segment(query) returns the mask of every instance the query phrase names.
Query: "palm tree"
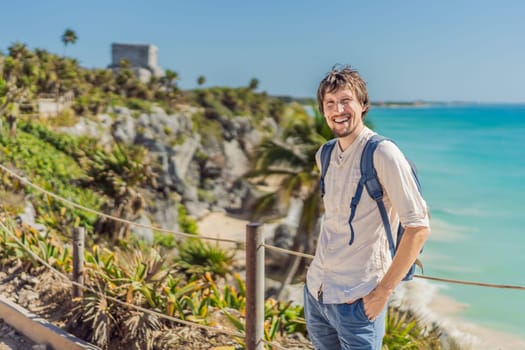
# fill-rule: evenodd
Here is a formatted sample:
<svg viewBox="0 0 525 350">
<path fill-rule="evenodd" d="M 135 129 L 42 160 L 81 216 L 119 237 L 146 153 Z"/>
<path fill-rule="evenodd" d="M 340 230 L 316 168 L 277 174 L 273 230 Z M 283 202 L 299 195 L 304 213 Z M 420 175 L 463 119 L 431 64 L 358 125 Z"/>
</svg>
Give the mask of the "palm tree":
<svg viewBox="0 0 525 350">
<path fill-rule="evenodd" d="M 13 58 L 14 59 L 21 59 L 29 54 L 29 50 L 25 44 L 20 42 L 15 42 L 15 43 L 11 45 L 8 49 L 9 52 L 9 56 Z"/>
<path fill-rule="evenodd" d="M 0 107 L 0 114 L 7 110 L 7 119 L 11 136 L 16 137 L 16 126 L 20 113 L 19 105 L 29 101 L 36 87 L 35 81 L 39 73 L 38 60 L 36 56 L 23 44 L 17 42 L 9 47 L 9 55 L 3 60 L 2 73 L 3 89 Z"/>
<path fill-rule="evenodd" d="M 179 77 L 178 73 L 169 69 L 166 69 L 165 74 L 163 78 L 163 80 L 165 87 L 165 91 L 167 92 L 171 92 L 174 87 L 176 87 L 176 82 L 179 78 Z"/>
<path fill-rule="evenodd" d="M 163 85 L 163 89 L 165 101 L 168 107 L 171 108 L 173 103 L 175 94 L 178 89 L 177 85 L 177 81 L 180 78 L 178 73 L 170 69 L 166 69 L 164 75 L 161 79 L 161 84 Z"/>
<path fill-rule="evenodd" d="M 10 137 L 15 138 L 16 138 L 16 130 L 17 128 L 16 123 L 20 113 L 19 108 L 19 106 L 17 102 L 12 102 L 7 105 L 7 114 L 6 118 L 9 126 L 9 133 Z"/>
<path fill-rule="evenodd" d="M 253 91 L 257 89 L 259 85 L 259 80 L 256 78 L 252 78 L 250 81 L 249 85 L 249 89 Z"/>
<path fill-rule="evenodd" d="M 115 78 L 115 81 L 118 91 L 122 98 L 126 98 L 129 97 L 130 93 L 135 82 L 136 78 L 132 70 L 130 61 L 126 59 L 122 59 L 119 63 L 119 67 L 118 72 Z"/>
<path fill-rule="evenodd" d="M 322 212 L 319 184 L 319 174 L 315 162 L 315 154 L 321 145 L 332 136 L 320 112 L 315 113 L 313 117 L 307 114 L 299 105 L 290 115 L 289 121 L 279 138 L 267 138 L 256 149 L 254 169 L 247 176 L 256 178 L 261 177 L 276 176 L 282 179 L 276 192 L 270 193 L 258 200 L 256 214 L 263 213 L 279 202 L 288 204 L 294 199 L 303 202 L 292 250 L 309 253 L 313 253 L 316 226 Z M 289 256 L 289 261 L 281 266 L 288 266 L 281 288 L 280 294 L 286 285 L 290 283 L 299 268 L 302 258 Z"/>
<path fill-rule="evenodd" d="M 206 81 L 206 80 L 205 76 L 202 75 L 198 77 L 197 80 L 197 84 L 200 86 L 204 85 Z"/>
<path fill-rule="evenodd" d="M 77 37 L 76 33 L 72 30 L 67 28 L 61 37 L 62 41 L 64 44 L 64 55 L 65 57 L 65 52 L 67 45 L 72 44 L 73 44 L 77 41 Z"/>
</svg>

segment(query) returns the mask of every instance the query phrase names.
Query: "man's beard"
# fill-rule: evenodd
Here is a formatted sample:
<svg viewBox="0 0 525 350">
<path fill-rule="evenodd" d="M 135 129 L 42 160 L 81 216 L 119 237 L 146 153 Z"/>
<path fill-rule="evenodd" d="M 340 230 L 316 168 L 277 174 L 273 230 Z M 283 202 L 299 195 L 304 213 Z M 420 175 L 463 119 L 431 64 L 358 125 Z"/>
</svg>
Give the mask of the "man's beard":
<svg viewBox="0 0 525 350">
<path fill-rule="evenodd" d="M 347 129 L 342 131 L 338 131 L 334 129 L 332 129 L 332 132 L 335 137 L 339 138 L 343 138 L 349 136 L 353 133 L 354 133 L 357 128 L 357 125 L 351 129 Z"/>
<path fill-rule="evenodd" d="M 359 126 L 359 124 L 354 124 L 356 125 L 349 125 L 349 128 L 338 129 L 337 127 L 332 127 L 331 130 L 334 136 L 338 138 L 343 138 L 349 136 L 356 131 L 356 130 Z M 356 117 L 353 115 L 348 115 L 349 118 L 347 123 L 349 123 Z M 338 124 L 334 122 L 334 124 L 336 124 L 337 125 Z"/>
</svg>

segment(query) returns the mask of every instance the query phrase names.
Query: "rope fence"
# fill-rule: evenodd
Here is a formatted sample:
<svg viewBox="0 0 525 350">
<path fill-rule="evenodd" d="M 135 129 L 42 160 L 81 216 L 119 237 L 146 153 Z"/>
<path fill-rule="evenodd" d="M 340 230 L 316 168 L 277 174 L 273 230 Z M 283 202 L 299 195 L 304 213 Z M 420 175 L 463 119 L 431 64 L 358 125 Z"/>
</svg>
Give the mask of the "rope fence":
<svg viewBox="0 0 525 350">
<path fill-rule="evenodd" d="M 449 283 L 466 285 L 486 287 L 493 288 L 510 289 L 521 290 L 525 290 L 525 286 L 513 285 L 508 285 L 488 283 L 468 281 L 462 280 L 443 278 L 415 274 L 414 277 L 429 280 L 440 282 L 445 282 Z M 313 255 L 292 251 L 278 247 L 272 246 L 273 245 L 264 244 L 265 248 L 275 251 L 288 254 L 306 258 L 313 259 L 314 257 Z"/>
<path fill-rule="evenodd" d="M 60 278 L 74 286 L 86 291 L 88 291 L 98 296 L 119 304 L 123 306 L 129 307 L 141 312 L 159 317 L 167 320 L 172 321 L 188 326 L 200 328 L 219 333 L 221 333 L 236 337 L 244 337 L 244 335 L 240 333 L 214 327 L 204 325 L 180 319 L 164 314 L 141 307 L 137 305 L 131 304 L 99 292 L 86 286 L 83 284 L 73 281 L 66 275 L 57 270 L 35 253 L 26 247 L 24 243 L 0 220 L 0 226 L 4 231 L 8 233 L 10 237 L 14 239 L 23 250 L 45 267 Z"/>
<path fill-rule="evenodd" d="M 441 282 L 444 282 L 458 284 L 474 286 L 486 287 L 493 288 L 506 289 L 525 290 L 525 286 L 513 285 L 508 285 L 488 283 L 476 282 L 461 280 L 442 278 L 437 277 L 427 276 L 417 274 L 413 277 Z"/>
<path fill-rule="evenodd" d="M 169 233 L 180 236 L 191 238 L 197 238 L 195 235 L 191 234 L 162 228 L 138 223 L 117 217 L 109 215 L 81 205 L 62 197 L 43 188 L 33 183 L 21 176 L 17 174 L 1 164 L 0 163 L 0 168 L 13 177 L 40 192 L 56 199 L 66 204 L 81 210 L 112 220 L 138 227 L 142 228 L 155 230 L 160 232 Z M 200 239 L 239 244 L 244 242 L 235 240 L 204 236 L 198 235 Z"/>
<path fill-rule="evenodd" d="M 0 169 L 24 184 L 36 190 L 70 206 L 108 219 L 118 221 L 130 225 L 185 237 L 216 241 L 221 242 L 234 243 L 238 247 L 245 247 L 246 253 L 246 302 L 247 306 L 245 334 L 200 324 L 183 320 L 135 305 L 127 303 L 94 290 L 71 279 L 54 268 L 30 250 L 26 248 L 16 235 L 12 232 L 0 220 L 0 228 L 4 229 L 26 252 L 61 278 L 72 284 L 75 288 L 90 292 L 98 296 L 145 313 L 188 326 L 202 328 L 213 332 L 226 334 L 234 337 L 245 338 L 247 350 L 262 350 L 266 344 L 278 349 L 287 349 L 280 345 L 264 340 L 264 294 L 263 290 L 264 286 L 264 253 L 265 249 L 313 260 L 313 255 L 285 249 L 264 243 L 264 239 L 258 231 L 259 224 L 247 224 L 246 240 L 242 241 L 206 236 L 197 235 L 137 223 L 117 217 L 112 216 L 75 203 L 56 194 L 46 190 L 0 164 Z M 433 281 L 491 288 L 525 290 L 525 286 L 486 283 L 418 275 L 414 277 Z"/>
<path fill-rule="evenodd" d="M 96 210 L 83 206 L 44 189 L 4 166 L 0 163 L 0 169 L 27 185 L 68 205 L 108 219 L 117 221 L 141 228 L 156 230 L 160 232 L 169 233 L 180 236 L 222 242 L 233 243 L 240 247 L 244 247 L 246 242 L 242 241 L 201 235 L 197 236 L 191 234 L 133 222 L 128 220 L 106 214 Z M 525 286 L 488 283 L 462 280 L 435 277 L 416 274 L 413 277 L 441 282 L 493 288 L 525 290 Z M 263 244 L 266 249 L 309 259 L 313 259 L 313 255 L 290 250 L 267 244 Z"/>
</svg>

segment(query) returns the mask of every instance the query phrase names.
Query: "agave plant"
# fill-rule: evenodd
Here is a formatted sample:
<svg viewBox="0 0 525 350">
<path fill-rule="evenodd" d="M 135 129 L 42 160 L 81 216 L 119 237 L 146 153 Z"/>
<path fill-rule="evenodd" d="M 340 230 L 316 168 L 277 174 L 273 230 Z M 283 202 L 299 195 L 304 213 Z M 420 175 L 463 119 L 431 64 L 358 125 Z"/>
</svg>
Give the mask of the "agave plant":
<svg viewBox="0 0 525 350">
<path fill-rule="evenodd" d="M 190 276 L 196 276 L 208 272 L 222 276 L 231 271 L 233 261 L 234 253 L 219 247 L 203 241 L 199 239 L 189 238 L 182 242 L 179 247 L 179 255 L 175 260 L 178 266 Z"/>
<path fill-rule="evenodd" d="M 83 324 L 87 325 L 87 332 L 90 340 L 105 350 L 109 349 L 111 339 L 118 330 L 118 322 L 115 316 L 118 305 L 116 305 L 107 299 L 104 293 L 99 294 L 101 295 L 91 295 L 85 296 L 84 301 L 77 309 L 78 318 L 81 318 Z"/>
<path fill-rule="evenodd" d="M 235 275 L 236 286 L 225 283 L 222 293 L 213 278 L 212 274 L 208 272 L 204 274 L 209 290 L 210 290 L 209 297 L 213 306 L 223 309 L 233 309 L 241 311 L 241 315 L 245 315 L 246 299 L 246 288 L 244 283 L 237 272 Z"/>
<path fill-rule="evenodd" d="M 164 265 L 164 261 L 155 249 L 151 249 L 146 253 L 140 250 L 134 250 L 128 255 L 123 256 L 121 262 L 122 277 L 114 282 L 118 284 L 118 289 L 122 291 L 126 291 L 125 296 L 126 303 L 138 304 L 142 304 L 140 299 L 144 299 L 151 308 L 156 309 L 160 309 L 161 305 L 161 300 L 160 296 L 157 292 L 164 279 L 168 276 L 169 270 Z"/>
<path fill-rule="evenodd" d="M 104 192 L 109 198 L 113 198 L 113 204 L 109 204 L 104 209 L 112 216 L 127 220 L 131 220 L 139 216 L 145 206 L 145 200 L 138 188 L 143 185 L 150 185 L 156 188 L 156 175 L 153 170 L 148 152 L 145 148 L 137 146 L 126 147 L 117 143 L 110 155 L 99 150 L 93 158 L 92 167 L 88 172 L 94 182 L 100 184 Z M 96 233 L 108 234 L 116 242 L 129 236 L 130 228 L 129 224 L 101 217 L 95 225 Z"/>
<path fill-rule="evenodd" d="M 185 320 L 188 313 L 187 308 L 188 304 L 191 304 L 191 295 L 195 292 L 203 290 L 204 284 L 199 280 L 189 282 L 182 276 L 176 276 L 169 274 L 162 289 L 161 295 L 164 300 L 164 305 L 163 309 L 166 314 L 170 316 L 174 316 L 179 318 Z M 194 314 L 200 314 L 204 305 L 191 308 L 193 310 L 197 309 L 197 312 L 191 312 Z"/>
<path fill-rule="evenodd" d="M 421 325 L 412 313 L 408 311 L 402 311 L 393 307 L 388 307 L 386 321 L 386 328 L 385 335 L 383 339 L 383 350 L 395 350 L 399 349 L 414 350 L 429 349 L 427 350 L 441 349 L 441 343 L 439 337 L 439 331 L 437 327 L 428 328 Z"/>
<path fill-rule="evenodd" d="M 130 311 L 123 322 L 124 327 L 122 329 L 124 334 L 122 342 L 125 347 L 131 350 L 151 350 L 155 348 L 153 333 L 161 329 L 162 323 L 156 315 L 142 312 Z"/>
</svg>

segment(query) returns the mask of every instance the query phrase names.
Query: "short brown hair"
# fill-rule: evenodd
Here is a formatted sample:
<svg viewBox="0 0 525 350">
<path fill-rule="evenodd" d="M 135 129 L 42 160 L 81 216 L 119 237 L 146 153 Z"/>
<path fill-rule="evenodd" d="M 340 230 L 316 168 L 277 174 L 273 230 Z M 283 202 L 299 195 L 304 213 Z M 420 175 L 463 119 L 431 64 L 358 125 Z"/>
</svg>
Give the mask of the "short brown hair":
<svg viewBox="0 0 525 350">
<path fill-rule="evenodd" d="M 319 111 L 324 114 L 323 101 L 326 93 L 333 92 L 341 88 L 350 88 L 360 103 L 365 108 L 362 116 L 364 117 L 369 108 L 369 98 L 365 81 L 362 79 L 357 70 L 353 69 L 348 65 L 341 66 L 335 65 L 320 82 L 317 92 L 317 99 Z"/>
</svg>

